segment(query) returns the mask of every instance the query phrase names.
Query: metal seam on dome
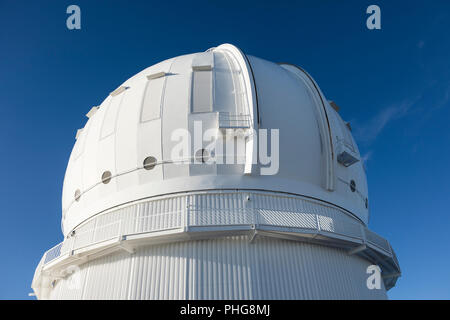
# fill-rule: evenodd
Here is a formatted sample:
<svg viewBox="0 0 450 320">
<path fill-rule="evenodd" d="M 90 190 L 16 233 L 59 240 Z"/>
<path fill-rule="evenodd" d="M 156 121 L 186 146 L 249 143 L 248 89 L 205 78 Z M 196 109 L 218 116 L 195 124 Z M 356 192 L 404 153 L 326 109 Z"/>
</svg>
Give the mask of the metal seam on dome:
<svg viewBox="0 0 450 320">
<path fill-rule="evenodd" d="M 165 95 L 167 84 L 167 76 L 164 81 L 163 87 L 161 95 L 160 108 L 160 134 L 161 140 L 159 146 L 160 144 L 160 152 L 162 158 L 164 154 L 162 139 L 164 131 L 164 124 L 163 117 L 164 119 L 165 99 Z M 173 58 L 170 62 L 170 64 L 167 69 L 168 70 L 168 74 L 173 74 L 172 69 L 175 62 L 179 57 L 175 57 L 177 58 Z M 162 179 L 164 179 L 164 170 L 162 170 Z"/>
<path fill-rule="evenodd" d="M 283 64 L 290 65 L 297 68 L 301 71 L 309 78 L 317 92 L 322 103 L 328 126 L 329 135 L 332 155 L 332 159 L 334 159 L 334 151 L 332 139 L 330 123 L 329 122 L 328 113 L 321 94 L 313 78 L 302 68 L 294 64 L 290 63 L 279 63 L 279 65 Z"/>
<path fill-rule="evenodd" d="M 165 164 L 192 164 L 191 162 L 187 162 L 197 159 L 195 158 L 197 157 L 193 156 L 189 157 L 178 160 L 164 160 L 158 161 L 153 165 L 157 166 Z M 109 181 L 117 177 L 137 171 L 146 168 L 143 166 L 138 166 L 138 167 L 131 169 L 125 170 L 116 174 L 112 175 L 111 176 Z M 102 180 L 99 181 L 101 182 L 97 182 L 89 187 L 83 191 L 81 191 L 80 196 L 84 195 L 86 193 L 96 187 L 96 186 L 104 184 Z M 66 210 L 68 210 L 74 202 L 75 201 L 72 201 Z M 209 164 L 205 162 L 204 162 L 200 164 Z M 201 163 L 196 163 L 199 164 Z"/>
<path fill-rule="evenodd" d="M 328 129 L 328 133 L 330 146 L 331 156 L 331 162 L 328 169 L 329 173 L 330 176 L 331 174 L 331 179 L 329 183 L 327 183 L 327 189 L 330 189 L 330 191 L 334 191 L 334 180 L 335 176 L 334 171 L 334 147 L 332 137 L 332 132 L 326 107 L 320 91 L 313 78 L 302 68 L 294 64 L 290 63 L 278 63 L 278 65 L 288 65 L 296 68 L 306 75 L 314 87 L 319 97 L 322 104 L 323 109 L 325 116 Z"/>
<path fill-rule="evenodd" d="M 242 51 L 241 52 L 242 54 L 245 58 L 247 62 L 250 69 L 250 73 L 252 77 L 253 81 L 253 85 L 255 92 L 256 109 L 257 113 L 257 117 L 258 129 L 260 126 L 260 122 L 261 124 L 260 117 L 258 93 L 256 82 L 252 66 L 249 59 L 246 54 Z"/>
</svg>

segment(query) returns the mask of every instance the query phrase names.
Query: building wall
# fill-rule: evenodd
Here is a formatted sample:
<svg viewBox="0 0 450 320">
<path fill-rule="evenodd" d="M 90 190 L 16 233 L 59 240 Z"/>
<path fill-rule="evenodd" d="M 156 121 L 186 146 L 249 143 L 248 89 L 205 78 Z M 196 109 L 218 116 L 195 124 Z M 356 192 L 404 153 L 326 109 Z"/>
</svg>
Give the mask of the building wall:
<svg viewBox="0 0 450 320">
<path fill-rule="evenodd" d="M 369 262 L 357 256 L 349 256 L 346 251 L 308 243 L 262 237 L 256 237 L 252 242 L 248 236 L 238 236 L 216 239 L 191 241 L 141 247 L 133 254 L 122 252 L 112 254 L 86 263 L 70 277 L 56 281 L 50 293 L 50 299 L 387 299 L 383 283 L 381 289 L 369 290 L 365 284 L 369 275 L 365 272 Z"/>
</svg>

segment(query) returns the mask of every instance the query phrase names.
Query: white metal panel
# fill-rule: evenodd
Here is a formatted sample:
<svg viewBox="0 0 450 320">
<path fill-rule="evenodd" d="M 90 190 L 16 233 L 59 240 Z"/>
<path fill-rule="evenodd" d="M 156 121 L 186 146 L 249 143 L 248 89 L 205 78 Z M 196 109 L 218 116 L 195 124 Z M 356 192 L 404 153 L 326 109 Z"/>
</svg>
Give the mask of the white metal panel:
<svg viewBox="0 0 450 320">
<path fill-rule="evenodd" d="M 217 139 L 214 135 L 213 137 L 208 137 L 210 140 L 199 141 L 198 146 L 195 140 L 191 146 L 191 153 L 192 157 L 196 157 L 197 153 L 204 149 L 205 149 L 208 155 L 207 159 L 205 159 L 206 163 L 200 163 L 199 158 L 194 158 L 189 166 L 189 173 L 191 176 L 200 175 L 217 175 L 217 166 L 213 160 L 212 162 L 213 155 L 210 154 L 210 150 L 208 150 L 208 146 Z M 188 118 L 189 124 L 189 130 L 194 135 L 198 134 L 206 138 L 204 135 L 209 130 L 213 132 L 213 133 L 217 132 L 218 114 L 214 112 L 209 112 L 205 113 L 196 113 L 190 114 Z M 194 130 L 196 125 L 198 133 Z M 211 162 L 206 162 L 211 159 Z"/>
<path fill-rule="evenodd" d="M 175 243 L 158 246 L 149 246 L 137 251 L 131 258 L 132 262 L 131 276 L 128 297 L 132 299 L 186 299 L 186 257 L 184 256 L 189 248 L 186 243 Z"/>
<path fill-rule="evenodd" d="M 79 300 L 83 298 L 84 285 L 87 273 L 89 268 L 83 267 L 79 269 L 73 269 L 77 272 L 72 275 L 60 280 L 55 280 L 49 291 L 50 293 L 48 299 L 55 300 Z"/>
<path fill-rule="evenodd" d="M 84 264 L 81 268 L 84 280 L 82 299 L 387 299 L 383 286 L 381 290 L 369 290 L 366 285 L 367 276 L 366 269 L 370 263 L 356 256 L 351 256 L 345 251 L 312 244 L 260 237 L 251 242 L 247 236 L 182 242 L 142 247 L 131 255 L 125 252 L 117 253 Z M 80 291 L 68 289 L 63 278 L 58 284 L 51 297 L 56 298 L 80 298 Z"/>
<path fill-rule="evenodd" d="M 148 80 L 146 87 L 142 104 L 141 118 L 141 122 L 144 122 L 160 118 L 161 107 L 161 103 L 163 95 L 163 91 L 166 77 L 159 77 L 157 78 Z"/>
<path fill-rule="evenodd" d="M 214 68 L 214 111 L 223 112 L 227 112 L 236 113 L 235 89 L 233 83 L 233 77 L 225 52 L 214 52 L 215 65 Z"/>
<path fill-rule="evenodd" d="M 66 175 L 64 179 L 63 199 L 63 212 L 72 206 L 75 210 L 77 208 L 75 207 L 80 205 L 80 203 L 75 201 L 75 194 L 76 190 L 84 190 L 83 175 L 82 177 L 83 167 L 83 156 L 75 160 L 72 156 L 70 162 L 71 170 Z"/>
<path fill-rule="evenodd" d="M 142 203 L 138 205 L 135 226 L 133 232 L 147 232 L 170 229 L 183 226 L 183 213 L 186 207 L 186 197 L 177 197 L 172 199 L 164 199 L 153 202 Z"/>
<path fill-rule="evenodd" d="M 212 93 L 212 70 L 200 71 L 194 70 L 192 74 L 192 105 L 191 109 L 193 113 L 202 112 L 211 112 L 213 108 Z"/>
<path fill-rule="evenodd" d="M 125 94 L 126 93 L 123 93 L 118 95 L 112 96 L 110 103 L 108 106 L 104 116 L 102 127 L 101 135 L 101 139 L 103 139 L 108 136 L 114 133 L 115 132 L 117 116 L 123 98 Z"/>
<path fill-rule="evenodd" d="M 76 139 L 76 143 L 74 147 L 74 159 L 78 159 L 83 153 L 85 146 L 86 140 L 89 134 L 89 129 L 92 121 L 88 121 L 85 126 L 84 128 L 78 130 L 77 132 Z"/>
<path fill-rule="evenodd" d="M 173 62 L 171 66 L 170 72 L 172 76 L 167 77 L 166 83 L 166 87 L 164 95 L 164 106 L 162 110 L 162 144 L 163 160 L 172 160 L 172 150 L 180 141 L 174 140 L 174 135 L 178 129 L 184 130 L 188 130 L 188 117 L 190 101 L 190 90 L 189 92 L 192 70 L 191 65 L 194 55 L 187 55 L 176 58 Z M 172 164 L 164 164 L 164 179 L 168 179 L 178 177 L 188 176 L 189 172 L 188 165 Z"/>
<path fill-rule="evenodd" d="M 102 183 L 101 177 L 104 172 L 109 171 L 111 172 L 112 176 L 115 176 L 118 172 L 116 168 L 116 157 L 115 159 L 116 150 L 115 146 L 116 142 L 116 134 L 108 136 L 100 141 L 98 146 L 97 165 L 97 172 L 93 175 L 97 180 L 97 187 L 99 198 L 106 198 L 117 190 L 116 189 L 117 179 L 112 178 L 110 182 L 106 184 Z"/>
<path fill-rule="evenodd" d="M 148 157 L 154 157 L 159 162 L 163 161 L 161 138 L 162 122 L 160 118 L 152 121 L 141 123 L 138 130 L 138 141 L 137 158 L 136 167 L 143 167 L 143 161 Z M 159 164 L 150 170 L 138 170 L 139 184 L 155 183 L 155 182 L 163 180 L 163 165 Z"/>
<path fill-rule="evenodd" d="M 126 299 L 127 295 L 129 276 L 129 272 L 131 261 L 127 252 L 121 252 L 90 262 L 89 264 L 87 276 L 83 292 L 83 299 Z"/>
<path fill-rule="evenodd" d="M 306 86 L 300 86 L 297 77 L 276 64 L 255 57 L 249 56 L 256 81 L 258 96 L 259 111 L 261 115 L 261 128 L 268 129 L 280 129 L 279 150 L 279 169 L 277 176 L 292 180 L 300 180 L 315 186 L 323 186 L 323 178 L 324 172 L 322 162 L 322 155 L 320 134 L 315 113 L 315 106 L 311 100 Z M 270 146 L 270 139 L 268 145 Z"/>
<path fill-rule="evenodd" d="M 309 98 L 313 110 L 316 117 L 317 124 L 320 134 L 322 154 L 321 161 L 323 168 L 323 174 L 322 179 L 324 188 L 329 191 L 334 191 L 335 187 L 335 177 L 334 162 L 335 154 L 333 148 L 333 143 L 332 132 L 330 128 L 329 118 L 324 98 L 317 85 L 307 72 L 296 66 L 288 64 L 281 64 L 280 66 L 295 75 L 301 88 L 305 88 L 306 93 Z"/>
<path fill-rule="evenodd" d="M 193 58 L 192 63 L 192 69 L 195 70 L 210 70 L 213 68 L 214 64 L 214 57 L 212 52 L 209 51 L 201 53 L 197 53 Z"/>
<path fill-rule="evenodd" d="M 116 172 L 119 176 L 115 178 L 118 192 L 131 188 L 139 184 L 138 172 L 131 172 L 128 174 L 121 174 L 120 173 L 132 171 L 137 168 L 136 163 L 141 159 L 138 159 L 138 150 L 139 146 L 135 143 L 130 143 L 130 141 L 135 141 L 138 134 L 139 126 L 135 125 L 139 122 L 139 110 L 142 99 L 142 93 L 145 86 L 145 81 L 141 79 L 129 82 L 130 89 L 127 90 L 122 101 L 122 106 L 118 112 L 117 127 L 115 137 L 115 148 L 113 157 L 115 160 L 115 168 Z"/>
<path fill-rule="evenodd" d="M 89 120 L 90 123 L 89 134 L 86 139 L 85 152 L 83 156 L 83 166 L 81 172 L 74 172 L 81 176 L 83 181 L 83 185 L 78 187 L 82 193 L 80 200 L 84 207 L 85 206 L 95 201 L 99 198 L 98 190 L 94 188 L 87 192 L 85 191 L 99 182 L 99 173 L 97 165 L 101 160 L 99 156 L 99 142 L 103 119 L 103 118 L 111 99 L 109 95 L 101 104 L 98 110 Z"/>
</svg>

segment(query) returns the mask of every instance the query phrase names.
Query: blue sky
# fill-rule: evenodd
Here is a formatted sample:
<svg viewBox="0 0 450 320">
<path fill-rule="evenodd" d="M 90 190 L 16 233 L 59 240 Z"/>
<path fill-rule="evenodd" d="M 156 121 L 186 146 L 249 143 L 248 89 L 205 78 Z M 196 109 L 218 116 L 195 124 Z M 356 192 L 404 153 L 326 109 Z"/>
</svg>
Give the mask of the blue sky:
<svg viewBox="0 0 450 320">
<path fill-rule="evenodd" d="M 342 118 L 349 120 L 367 167 L 371 213 L 370 228 L 392 241 L 404 274 L 389 293 L 391 299 L 450 299 L 450 174 L 447 167 L 450 162 L 450 56 L 450 3 L 446 1 L 278 1 L 274 2 L 216 1 L 46 1 L 0 0 L 0 165 L 2 172 L 0 222 L 0 299 L 27 299 L 35 268 L 43 252 L 62 240 L 60 226 L 62 181 L 77 129 L 84 125 L 86 113 L 122 82 L 141 70 L 162 60 L 186 53 L 198 52 L 223 43 L 235 44 L 247 53 L 277 62 L 289 62 L 302 66 L 314 77 L 327 97 L 340 105 Z M 66 28 L 66 7 L 75 3 L 81 7 L 81 30 L 71 31 Z M 366 7 L 375 3 L 381 7 L 381 30 L 366 29 Z"/>
</svg>

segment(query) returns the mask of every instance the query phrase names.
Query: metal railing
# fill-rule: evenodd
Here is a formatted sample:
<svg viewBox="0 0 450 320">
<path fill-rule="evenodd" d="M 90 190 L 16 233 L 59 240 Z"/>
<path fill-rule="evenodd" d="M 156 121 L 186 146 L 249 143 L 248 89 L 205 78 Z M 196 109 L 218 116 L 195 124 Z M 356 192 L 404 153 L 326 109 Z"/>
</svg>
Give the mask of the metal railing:
<svg viewBox="0 0 450 320">
<path fill-rule="evenodd" d="M 303 204 L 303 208 L 292 208 L 274 209 L 275 205 L 255 206 L 238 198 L 238 204 L 230 207 L 218 207 L 205 205 L 198 199 L 188 195 L 181 197 L 177 200 L 177 208 L 170 210 L 155 202 L 165 200 L 155 200 L 133 205 L 134 208 L 127 207 L 95 217 L 75 230 L 72 236 L 45 252 L 44 266 L 58 258 L 78 249 L 112 239 L 128 235 L 162 231 L 178 228 L 201 227 L 230 227 L 266 226 L 266 230 L 272 228 L 289 228 L 291 232 L 303 233 L 302 231 L 314 232 L 318 234 L 323 233 L 330 237 L 343 237 L 369 243 L 384 251 L 386 255 L 396 259 L 388 241 L 365 227 L 355 219 L 330 206 L 320 205 Z"/>
<path fill-rule="evenodd" d="M 241 128 L 245 129 L 251 127 L 251 119 L 250 115 L 244 114 L 246 115 L 239 115 L 220 112 L 219 115 L 219 128 Z"/>
<path fill-rule="evenodd" d="M 57 258 L 61 255 L 61 249 L 64 243 L 65 242 L 62 242 L 58 244 L 50 249 L 45 253 L 44 264 L 46 264 L 51 261 Z"/>
</svg>

